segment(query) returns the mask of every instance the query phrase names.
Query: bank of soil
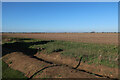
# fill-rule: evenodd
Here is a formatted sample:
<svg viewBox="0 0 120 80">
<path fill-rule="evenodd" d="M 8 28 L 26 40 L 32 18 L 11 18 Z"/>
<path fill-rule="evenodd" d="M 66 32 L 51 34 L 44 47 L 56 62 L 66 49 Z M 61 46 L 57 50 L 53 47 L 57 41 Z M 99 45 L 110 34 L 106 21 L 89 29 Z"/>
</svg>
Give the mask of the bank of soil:
<svg viewBox="0 0 120 80">
<path fill-rule="evenodd" d="M 26 77 L 27 76 L 29 78 L 96 78 L 100 77 L 98 76 L 84 72 L 74 69 L 73 69 L 70 67 L 62 65 L 57 65 L 53 63 L 51 63 L 47 61 L 43 60 L 39 58 L 38 60 L 38 58 L 29 56 L 24 54 L 25 53 L 17 52 L 12 52 L 14 53 L 7 54 L 4 56 L 3 57 L 3 61 L 7 63 L 9 66 L 10 67 L 15 70 L 17 70 L 24 73 Z M 46 57 L 47 59 L 47 56 Z"/>
<path fill-rule="evenodd" d="M 113 78 L 117 78 L 118 76 L 118 68 L 112 68 L 101 65 L 98 65 L 85 63 L 81 61 L 80 64 L 77 69 L 80 69 L 90 72 L 101 75 L 106 76 Z M 46 54 L 45 55 L 43 51 L 43 53 L 41 52 L 38 53 L 34 56 L 36 56 L 45 60 L 50 61 L 57 64 L 62 64 L 70 66 L 75 68 L 77 66 L 79 62 L 79 59 L 77 62 L 75 58 L 71 58 L 69 57 L 63 56 L 59 53 Z"/>
</svg>

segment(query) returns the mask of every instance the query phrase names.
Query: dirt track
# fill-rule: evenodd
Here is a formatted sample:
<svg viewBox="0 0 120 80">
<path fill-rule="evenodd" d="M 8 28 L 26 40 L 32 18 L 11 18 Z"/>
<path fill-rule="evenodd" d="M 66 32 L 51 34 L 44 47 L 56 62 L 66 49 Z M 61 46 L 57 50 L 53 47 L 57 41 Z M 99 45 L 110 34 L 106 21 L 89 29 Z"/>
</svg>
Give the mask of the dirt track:
<svg viewBox="0 0 120 80">
<path fill-rule="evenodd" d="M 17 37 L 32 38 L 38 39 L 42 39 L 46 40 L 44 39 L 51 40 L 60 40 L 71 41 L 80 42 L 95 43 L 111 44 L 116 44 L 117 46 L 118 42 L 118 34 L 116 33 L 16 33 L 12 34 L 8 33 L 3 33 L 5 34 L 1 34 L 3 35 L 11 37 Z"/>
</svg>

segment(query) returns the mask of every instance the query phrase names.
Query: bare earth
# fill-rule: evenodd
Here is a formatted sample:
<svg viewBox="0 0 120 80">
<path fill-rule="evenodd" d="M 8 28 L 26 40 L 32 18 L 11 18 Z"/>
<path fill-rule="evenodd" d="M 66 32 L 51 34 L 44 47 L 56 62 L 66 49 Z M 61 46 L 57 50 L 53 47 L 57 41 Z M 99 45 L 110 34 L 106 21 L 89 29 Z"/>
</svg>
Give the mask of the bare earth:
<svg viewBox="0 0 120 80">
<path fill-rule="evenodd" d="M 118 33 L 3 33 L 5 34 L 1 34 L 3 35 L 11 37 L 16 37 L 29 38 L 42 39 L 46 40 L 44 39 L 51 40 L 60 40 L 71 41 L 80 42 L 95 43 L 111 44 L 116 44 L 117 46 L 118 42 Z"/>
<path fill-rule="evenodd" d="M 76 69 L 81 69 L 91 72 L 95 73 L 100 75 L 107 76 L 114 78 L 116 78 L 118 74 L 118 68 L 112 68 L 101 65 L 97 66 L 99 65 L 95 65 L 93 64 L 89 65 L 86 63 L 81 62 L 79 67 Z M 74 58 L 67 57 L 60 55 L 60 53 L 45 54 L 41 53 L 38 53 L 34 55 L 45 60 L 56 63 L 57 64 L 63 64 L 68 65 L 72 67 L 76 67 L 79 61 L 75 61 L 77 60 Z M 111 70 L 111 74 L 110 72 Z"/>
<path fill-rule="evenodd" d="M 98 78 L 98 76 L 92 75 L 84 72 L 78 71 L 68 67 L 64 66 L 51 66 L 55 64 L 50 64 L 43 61 L 38 60 L 34 58 L 32 58 L 29 56 L 22 54 L 24 53 L 18 52 L 13 52 L 15 53 L 8 54 L 3 57 L 3 60 L 12 68 L 16 70 L 18 70 L 24 73 L 26 77 L 27 76 L 29 79 L 32 75 L 33 77 L 31 78 L 45 78 L 49 77 L 56 78 Z M 13 62 L 10 64 L 8 63 Z M 42 72 L 39 72 L 40 71 Z M 39 73 L 36 73 L 37 72 Z"/>
</svg>

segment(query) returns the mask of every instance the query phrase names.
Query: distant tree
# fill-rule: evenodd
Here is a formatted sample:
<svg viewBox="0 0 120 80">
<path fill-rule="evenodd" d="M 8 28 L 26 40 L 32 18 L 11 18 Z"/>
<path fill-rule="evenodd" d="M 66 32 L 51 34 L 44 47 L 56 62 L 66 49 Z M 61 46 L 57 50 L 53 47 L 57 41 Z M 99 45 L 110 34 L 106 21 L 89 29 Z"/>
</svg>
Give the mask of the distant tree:
<svg viewBox="0 0 120 80">
<path fill-rule="evenodd" d="M 95 33 L 95 31 L 91 31 L 93 32 L 89 32 L 91 33 Z"/>
</svg>

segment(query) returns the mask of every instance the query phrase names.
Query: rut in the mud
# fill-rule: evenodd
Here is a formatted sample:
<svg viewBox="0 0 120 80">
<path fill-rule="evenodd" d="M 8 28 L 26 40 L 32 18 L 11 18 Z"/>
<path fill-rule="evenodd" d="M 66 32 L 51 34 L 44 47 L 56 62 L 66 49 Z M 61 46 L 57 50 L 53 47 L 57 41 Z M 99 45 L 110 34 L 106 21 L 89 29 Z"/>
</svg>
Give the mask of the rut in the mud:
<svg viewBox="0 0 120 80">
<path fill-rule="evenodd" d="M 87 73 L 93 75 L 94 74 L 96 76 L 106 78 L 111 79 L 109 76 L 105 76 L 93 73 L 85 70 L 80 69 L 76 69 L 78 68 L 78 65 L 79 67 L 82 59 L 82 57 L 81 57 L 77 66 L 76 67 L 72 67 L 68 65 L 61 64 L 57 64 L 50 62 L 49 62 L 49 64 L 53 63 L 51 64 L 55 64 L 50 66 L 45 67 L 38 71 L 33 74 L 28 80 L 33 78 L 33 76 L 34 76 L 41 71 L 45 70 L 46 69 L 51 67 L 62 66 L 68 67 L 75 70 Z M 47 64 L 48 62 L 45 61 L 42 59 L 43 60 L 39 59 L 42 61 L 46 62 Z M 112 79 L 112 80 L 113 80 L 114 79 Z"/>
<path fill-rule="evenodd" d="M 63 65 L 53 65 L 45 67 L 38 71 L 33 74 L 28 80 L 32 79 L 35 75 L 39 73 L 39 72 L 51 67 L 61 66 Z"/>
</svg>

